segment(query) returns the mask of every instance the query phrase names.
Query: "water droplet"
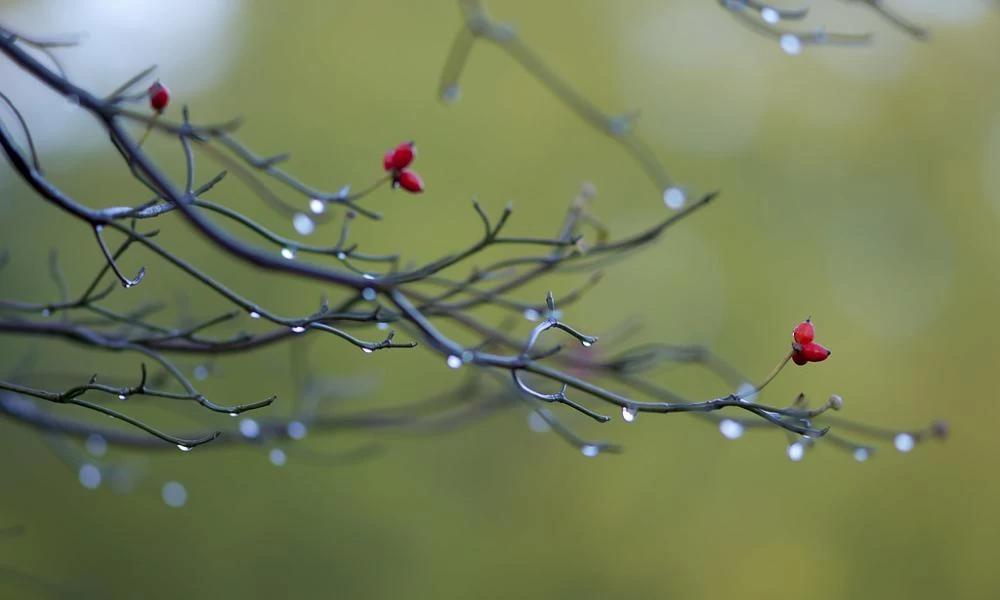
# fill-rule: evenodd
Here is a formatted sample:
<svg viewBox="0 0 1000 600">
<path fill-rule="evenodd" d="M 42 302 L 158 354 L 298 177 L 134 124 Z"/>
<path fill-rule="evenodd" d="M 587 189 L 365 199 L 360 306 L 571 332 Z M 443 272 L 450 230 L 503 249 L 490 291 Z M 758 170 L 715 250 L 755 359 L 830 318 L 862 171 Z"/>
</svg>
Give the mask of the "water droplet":
<svg viewBox="0 0 1000 600">
<path fill-rule="evenodd" d="M 755 402 L 759 393 L 759 392 L 754 385 L 748 382 L 744 382 L 738 386 L 736 394 L 741 401 L 746 403 Z"/>
<path fill-rule="evenodd" d="M 197 365 L 193 371 L 193 376 L 198 380 L 203 380 L 207 379 L 209 373 L 208 368 L 204 365 Z"/>
<path fill-rule="evenodd" d="M 302 333 L 306 331 L 306 328 L 303 326 L 293 326 L 291 329 L 292 333 L 298 334 Z"/>
<path fill-rule="evenodd" d="M 102 478 L 102 474 L 99 468 L 92 464 L 87 463 L 81 466 L 78 473 L 79 482 L 87 489 L 96 489 L 100 485 Z"/>
<path fill-rule="evenodd" d="M 180 451 L 185 452 L 189 452 L 193 449 L 190 447 L 182 444 L 178 444 L 177 447 Z"/>
<path fill-rule="evenodd" d="M 307 430 L 306 425 L 299 421 L 292 421 L 287 424 L 286 429 L 287 434 L 291 439 L 300 440 L 306 436 Z"/>
<path fill-rule="evenodd" d="M 256 438 L 260 433 L 260 425 L 253 419 L 247 418 L 240 421 L 239 428 L 242 435 L 247 438 Z"/>
<path fill-rule="evenodd" d="M 859 447 L 854 450 L 853 455 L 854 459 L 859 462 L 865 462 L 869 457 L 870 453 L 868 449 Z"/>
<path fill-rule="evenodd" d="M 362 275 L 363 279 L 369 280 L 373 280 L 377 278 L 373 275 L 369 273 L 365 273 Z"/>
<path fill-rule="evenodd" d="M 377 295 L 376 291 L 372 288 L 364 288 L 362 291 L 362 298 L 368 301 L 371 301 L 375 299 Z"/>
<path fill-rule="evenodd" d="M 293 227 L 298 234 L 306 236 L 312 234 L 315 230 L 315 224 L 309 216 L 303 213 L 296 213 L 293 217 Z"/>
<path fill-rule="evenodd" d="M 540 318 L 540 314 L 537 310 L 530 308 L 524 311 L 524 319 L 531 321 L 536 321 Z"/>
<path fill-rule="evenodd" d="M 326 206 L 322 200 L 318 199 L 311 199 L 309 205 L 310 210 L 315 214 L 320 214 L 324 213 Z"/>
<path fill-rule="evenodd" d="M 275 448 L 270 451 L 269 455 L 269 459 L 272 464 L 276 466 L 283 466 L 286 462 L 287 458 L 285 452 L 279 448 Z"/>
<path fill-rule="evenodd" d="M 296 256 L 294 249 L 286 247 L 281 249 L 280 253 L 282 257 L 288 260 L 293 260 Z"/>
<path fill-rule="evenodd" d="M 370 354 L 374 351 L 370 348 L 366 347 L 362 347 L 361 349 L 364 353 L 369 354 Z"/>
<path fill-rule="evenodd" d="M 609 127 L 611 134 L 617 136 L 624 136 L 631 130 L 631 120 L 627 117 L 618 117 L 610 120 Z"/>
<path fill-rule="evenodd" d="M 586 444 L 581 447 L 582 454 L 586 457 L 595 457 L 599 454 L 600 450 L 598 446 L 591 444 Z"/>
<path fill-rule="evenodd" d="M 594 343 L 588 340 L 582 340 L 581 343 L 584 347 L 591 347 L 593 344 Z"/>
<path fill-rule="evenodd" d="M 234 417 L 234 418 L 239 416 L 239 413 L 235 412 L 232 412 L 228 413 L 230 417 Z"/>
<path fill-rule="evenodd" d="M 170 507 L 177 508 L 183 507 L 187 501 L 187 493 L 186 489 L 181 483 L 174 481 L 168 481 L 163 485 L 161 493 L 162 498 L 165 504 Z"/>
<path fill-rule="evenodd" d="M 447 358 L 447 364 L 449 368 L 456 369 L 461 367 L 463 363 L 461 358 L 459 356 L 451 355 Z"/>
<path fill-rule="evenodd" d="M 106 439 L 99 434 L 93 433 L 88 436 L 85 441 L 85 447 L 88 452 L 94 456 L 99 457 L 106 454 L 108 446 Z"/>
<path fill-rule="evenodd" d="M 684 191 L 677 187 L 672 186 L 665 189 L 663 195 L 663 199 L 666 206 L 672 210 L 679 210 L 684 207 L 686 200 L 686 195 Z"/>
<path fill-rule="evenodd" d="M 779 43 L 782 50 L 789 55 L 797 55 L 801 53 L 802 49 L 802 43 L 799 37 L 793 34 L 783 34 L 779 39 Z"/>
<path fill-rule="evenodd" d="M 376 328 L 380 330 L 388 330 L 389 328 L 389 324 L 385 322 L 379 322 L 376 324 Z"/>
<path fill-rule="evenodd" d="M 250 313 L 249 311 L 249 317 L 252 319 L 259 319 L 261 318 L 261 314 L 255 311 L 251 311 Z"/>
<path fill-rule="evenodd" d="M 915 447 L 916 441 L 912 435 L 908 433 L 900 433 L 894 437 L 894 447 L 900 452 L 904 453 L 909 452 Z"/>
<path fill-rule="evenodd" d="M 533 432 L 542 433 L 549 431 L 551 428 L 548 422 L 536 411 L 531 411 L 528 416 L 528 426 Z"/>
<path fill-rule="evenodd" d="M 445 103 L 452 104 L 458 102 L 461 98 L 461 88 L 456 84 L 451 84 L 444 88 L 441 93 L 441 98 Z"/>
<path fill-rule="evenodd" d="M 44 318 L 51 316 L 51 310 L 47 308 L 46 308 L 41 311 L 41 316 Z"/>
<path fill-rule="evenodd" d="M 762 20 L 769 24 L 774 25 L 780 22 L 781 18 L 777 10 L 771 7 L 765 7 L 761 9 L 760 13 Z"/>
<path fill-rule="evenodd" d="M 805 451 L 805 447 L 801 442 L 796 442 L 789 445 L 787 449 L 787 454 L 790 460 L 797 462 L 801 460 L 804 456 Z"/>
<path fill-rule="evenodd" d="M 729 419 L 720 420 L 719 427 L 720 433 L 727 439 L 733 440 L 738 439 L 744 435 L 744 426 L 739 422 Z"/>
<path fill-rule="evenodd" d="M 347 185 L 342 186 L 338 192 L 337 197 L 341 199 L 346 199 L 350 194 L 351 185 L 347 184 Z"/>
<path fill-rule="evenodd" d="M 337 254 L 337 258 L 342 261 L 345 260 L 346 260 L 347 256 L 346 253 L 342 252 L 338 252 Z"/>
<path fill-rule="evenodd" d="M 123 394 L 118 394 L 117 398 L 119 399 L 117 400 L 123 401 L 127 399 L 127 395 Z"/>
<path fill-rule="evenodd" d="M 635 408 L 629 407 L 622 407 L 622 417 L 625 422 L 630 423 L 634 422 L 636 418 L 637 412 Z"/>
</svg>

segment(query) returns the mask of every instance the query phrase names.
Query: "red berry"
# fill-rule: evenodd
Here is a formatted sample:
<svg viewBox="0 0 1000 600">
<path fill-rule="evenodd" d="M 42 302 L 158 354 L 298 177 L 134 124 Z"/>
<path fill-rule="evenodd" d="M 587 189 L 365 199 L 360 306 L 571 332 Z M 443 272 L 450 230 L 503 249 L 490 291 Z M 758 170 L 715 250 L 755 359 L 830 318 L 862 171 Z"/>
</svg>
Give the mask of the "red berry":
<svg viewBox="0 0 1000 600">
<path fill-rule="evenodd" d="M 793 341 L 799 344 L 807 344 L 813 341 L 815 336 L 815 328 L 810 319 L 806 319 L 795 327 L 793 331 Z"/>
<path fill-rule="evenodd" d="M 402 188 L 411 193 L 420 193 L 424 191 L 424 186 L 422 180 L 419 175 L 412 171 L 406 170 L 402 170 L 396 177 L 394 181 L 395 185 Z"/>
<path fill-rule="evenodd" d="M 801 349 L 799 352 L 804 359 L 809 362 L 820 362 L 825 360 L 830 356 L 831 352 L 830 350 L 820 344 L 812 342 L 801 345 Z"/>
<path fill-rule="evenodd" d="M 169 103 L 170 97 L 169 91 L 163 84 L 157 81 L 152 84 L 148 90 L 151 108 L 157 112 L 163 112 Z"/>
<path fill-rule="evenodd" d="M 801 366 L 807 364 L 808 360 L 803 356 L 801 352 L 797 351 L 793 351 L 792 356 L 792 361 L 797 365 Z"/>
<path fill-rule="evenodd" d="M 415 146 L 413 142 L 406 142 L 399 145 L 384 155 L 383 162 L 383 166 L 386 171 L 396 170 L 397 171 L 404 169 L 412 162 L 415 156 Z"/>
</svg>

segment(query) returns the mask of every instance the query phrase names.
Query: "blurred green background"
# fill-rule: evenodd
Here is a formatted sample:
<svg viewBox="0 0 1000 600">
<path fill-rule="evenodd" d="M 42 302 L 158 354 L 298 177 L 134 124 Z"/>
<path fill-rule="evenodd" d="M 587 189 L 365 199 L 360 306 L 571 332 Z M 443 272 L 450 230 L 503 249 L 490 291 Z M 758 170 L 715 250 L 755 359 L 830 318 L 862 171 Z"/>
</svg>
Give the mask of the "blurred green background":
<svg viewBox="0 0 1000 600">
<path fill-rule="evenodd" d="M 0 421 L 4 460 L 0 525 L 24 524 L 26 535 L 0 541 L 0 597 L 198 598 L 221 597 L 356 598 L 983 598 L 998 597 L 996 441 L 996 310 L 1000 297 L 1000 15 L 972 2 L 895 4 L 933 29 L 933 40 L 922 45 L 889 28 L 861 6 L 821 3 L 809 25 L 877 33 L 871 48 L 806 48 L 802 56 L 784 56 L 774 42 L 751 34 L 710 0 L 536 2 L 511 0 L 491 4 L 553 68 L 609 113 L 642 108 L 639 130 L 676 180 L 694 194 L 721 188 L 718 202 L 616 268 L 565 318 L 588 333 L 607 334 L 634 315 L 646 326 L 630 340 L 705 343 L 755 378 L 765 374 L 784 350 L 793 323 L 811 314 L 834 357 L 822 365 L 786 371 L 763 398 L 782 405 L 802 390 L 818 398 L 837 392 L 846 400 L 845 416 L 891 427 L 918 428 L 941 416 L 952 424 L 952 438 L 901 455 L 888 447 L 864 464 L 821 444 L 799 464 L 787 460 L 783 434 L 756 431 L 735 442 L 688 416 L 648 416 L 598 427 L 567 416 L 584 433 L 626 444 L 626 454 L 586 459 L 551 435 L 530 432 L 520 408 L 448 435 L 377 435 L 389 448 L 374 460 L 343 466 L 304 464 L 290 447 L 287 466 L 269 465 L 266 447 L 135 455 L 112 448 L 105 460 L 141 461 L 144 478 L 132 494 L 86 489 L 37 433 Z M 621 236 L 666 215 L 660 194 L 614 142 L 590 129 L 499 49 L 479 43 L 462 78 L 462 101 L 447 107 L 435 98 L 439 74 L 461 20 L 455 2 L 348 1 L 123 3 L 0 0 L 0 22 L 40 33 L 89 30 L 86 48 L 61 54 L 79 81 L 106 91 L 151 62 L 198 121 L 248 116 L 242 138 L 263 153 L 291 151 L 289 170 L 321 188 L 360 187 L 379 176 L 381 153 L 401 140 L 416 139 L 427 192 L 419 198 L 380 190 L 365 203 L 386 213 L 385 222 L 357 224 L 363 249 L 425 259 L 465 246 L 480 230 L 468 200 L 476 196 L 493 215 L 513 201 L 512 234 L 551 236 L 581 182 L 592 181 L 600 192 L 593 209 Z M 16 259 L 0 278 L 0 296 L 41 301 L 55 298 L 45 267 L 48 247 L 59 248 L 77 290 L 102 262 L 88 229 L 35 198 L 7 167 L 0 169 L 0 239 Z M 92 206 L 146 199 L 80 111 L 56 105 L 51 124 L 36 109 L 34 84 L 4 66 L 0 83 L 29 107 L 49 176 Z M 367 355 L 323 337 L 309 345 L 312 371 L 376 387 L 345 403 L 352 409 L 403 403 L 459 381 L 438 356 L 420 351 Z M 248 296 L 290 315 L 309 312 L 324 289 L 262 274 L 221 257 L 176 220 L 164 223 L 163 241 Z M 216 363 L 202 390 L 221 403 L 291 395 L 287 349 L 275 348 Z M 30 349 L 42 354 L 41 371 L 135 373 L 135 360 L 4 335 L 0 340 L 0 364 L 6 372 Z M 206 317 L 226 308 L 168 266 L 138 252 L 123 262 L 127 271 L 148 265 L 147 280 L 127 300 L 186 297 L 192 313 Z M 233 181 L 212 195 L 287 234 L 292 228 Z M 658 380 L 698 398 L 731 392 L 697 369 L 665 370 Z M 233 424 L 226 417 L 142 407 L 158 425 Z M 370 437 L 341 432 L 302 441 L 316 452 L 343 452 Z M 573 288 L 583 277 L 560 276 L 518 294 L 526 302 Z M 190 495 L 180 510 L 163 505 L 159 487 L 180 480 Z M 149 146 L 171 169 L 181 166 L 175 142 L 153 138 Z M 333 223 L 312 238 L 337 235 Z"/>
</svg>

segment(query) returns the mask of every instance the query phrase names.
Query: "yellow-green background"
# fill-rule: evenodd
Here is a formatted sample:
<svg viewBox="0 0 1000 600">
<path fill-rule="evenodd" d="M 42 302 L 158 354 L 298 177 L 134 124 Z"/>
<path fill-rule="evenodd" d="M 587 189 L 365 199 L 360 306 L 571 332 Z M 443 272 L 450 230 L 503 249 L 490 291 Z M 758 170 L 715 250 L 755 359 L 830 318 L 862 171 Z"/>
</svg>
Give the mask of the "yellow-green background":
<svg viewBox="0 0 1000 600">
<path fill-rule="evenodd" d="M 529 432 L 523 412 L 510 412 L 448 436 L 379 435 L 389 450 L 376 460 L 343 467 L 301 465 L 271 466 L 263 449 L 198 450 L 152 455 L 141 487 L 129 496 L 84 489 L 34 432 L 1 422 L 0 524 L 24 524 L 26 535 L 0 541 L 0 597 L 53 597 L 63 585 L 87 597 L 150 598 L 991 598 L 1000 594 L 997 570 L 996 398 L 1000 285 L 1000 133 L 1000 13 L 973 25 L 936 24 L 934 40 L 921 45 L 887 28 L 860 6 L 822 12 L 841 29 L 879 33 L 869 49 L 808 48 L 800 58 L 780 55 L 775 43 L 750 34 L 711 1 L 537 2 L 515 0 L 494 6 L 562 76 L 610 112 L 643 108 L 640 130 L 673 176 L 695 192 L 722 189 L 719 201 L 650 248 L 610 271 L 600 287 L 566 313 L 572 325 L 603 335 L 634 315 L 646 325 L 633 341 L 704 342 L 754 376 L 765 373 L 783 351 L 791 325 L 810 314 L 835 355 L 826 363 L 785 372 L 765 398 L 783 404 L 800 392 L 843 395 L 848 417 L 909 429 L 943 416 L 952 424 L 953 438 L 902 455 L 888 448 L 864 464 L 822 445 L 797 464 L 785 458 L 785 437 L 772 431 L 728 442 L 713 428 L 684 416 L 641 415 L 637 423 L 594 426 L 569 417 L 585 433 L 625 443 L 626 454 L 586 459 L 553 437 Z M 468 200 L 476 195 L 493 214 L 514 201 L 510 233 L 550 235 L 582 180 L 597 184 L 596 212 L 621 235 L 665 215 L 660 195 L 615 143 L 588 128 L 495 46 L 477 45 L 464 76 L 462 102 L 447 108 L 435 99 L 439 71 L 460 21 L 453 2 L 340 1 L 247 2 L 233 15 L 239 58 L 215 85 L 185 100 L 202 120 L 248 115 L 244 138 L 262 152 L 292 151 L 291 171 L 320 187 L 359 186 L 378 175 L 381 152 L 402 139 L 415 139 L 428 192 L 418 198 L 382 191 L 366 201 L 388 214 L 385 222 L 356 229 L 365 249 L 426 258 L 466 245 L 480 230 Z M 48 247 L 59 247 L 77 289 L 101 263 L 90 232 L 32 195 L 5 172 L 0 237 L 17 260 L 0 278 L 1 296 L 48 301 L 55 290 L 43 273 Z M 458 380 L 440 358 L 421 351 L 367 356 L 333 339 L 312 344 L 310 362 L 317 374 L 370 378 L 379 389 L 348 404 L 352 410 L 415 399 Z M 240 267 L 200 242 L 176 219 L 165 218 L 163 240 L 240 291 L 286 313 L 311 311 L 322 289 Z M 109 152 L 62 154 L 52 142 L 45 147 L 50 174 L 82 201 L 96 206 L 145 199 Z M 221 403 L 290 395 L 286 351 L 277 349 L 223 361 L 203 389 Z M 6 336 L 0 338 L 0 363 L 7 371 L 29 347 L 41 351 L 39 370 L 135 372 L 132 360 Z M 187 289 L 194 313 L 207 316 L 225 308 L 166 265 L 136 253 L 123 266 L 151 269 L 131 298 L 173 298 Z M 698 371 L 662 371 L 657 380 L 702 398 L 728 391 Z M 232 182 L 214 196 L 289 234 L 290 228 Z M 152 408 L 143 413 L 159 424 L 234 423 L 187 409 L 182 419 Z M 188 506 L 171 510 L 159 500 L 159 486 L 171 478 L 188 486 Z M 325 452 L 353 447 L 365 435 L 314 435 L 305 443 Z M 159 139 L 150 146 L 170 167 L 179 165 L 173 144 Z M 548 283 L 558 293 L 580 281 L 563 276 Z M 519 299 L 539 300 L 547 285 L 528 289 Z"/>
</svg>

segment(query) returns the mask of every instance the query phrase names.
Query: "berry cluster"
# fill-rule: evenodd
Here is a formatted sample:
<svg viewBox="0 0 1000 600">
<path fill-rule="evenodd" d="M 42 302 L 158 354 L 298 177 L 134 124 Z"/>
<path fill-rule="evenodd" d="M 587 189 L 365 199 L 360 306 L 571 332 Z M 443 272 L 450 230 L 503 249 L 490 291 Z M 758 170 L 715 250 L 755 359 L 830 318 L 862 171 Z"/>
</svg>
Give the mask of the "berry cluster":
<svg viewBox="0 0 1000 600">
<path fill-rule="evenodd" d="M 406 168 L 412 163 L 416 153 L 414 142 L 404 142 L 386 153 L 383 158 L 383 168 L 392 175 L 392 184 L 394 188 L 401 188 L 411 193 L 421 193 L 424 189 L 423 181 L 417 173 Z"/>
<path fill-rule="evenodd" d="M 811 319 L 807 319 L 795 327 L 793 331 L 793 338 L 791 358 L 796 365 L 804 365 L 811 362 L 820 362 L 828 358 L 832 352 L 829 349 L 818 343 L 814 342 L 815 334 L 815 328 Z"/>
</svg>

